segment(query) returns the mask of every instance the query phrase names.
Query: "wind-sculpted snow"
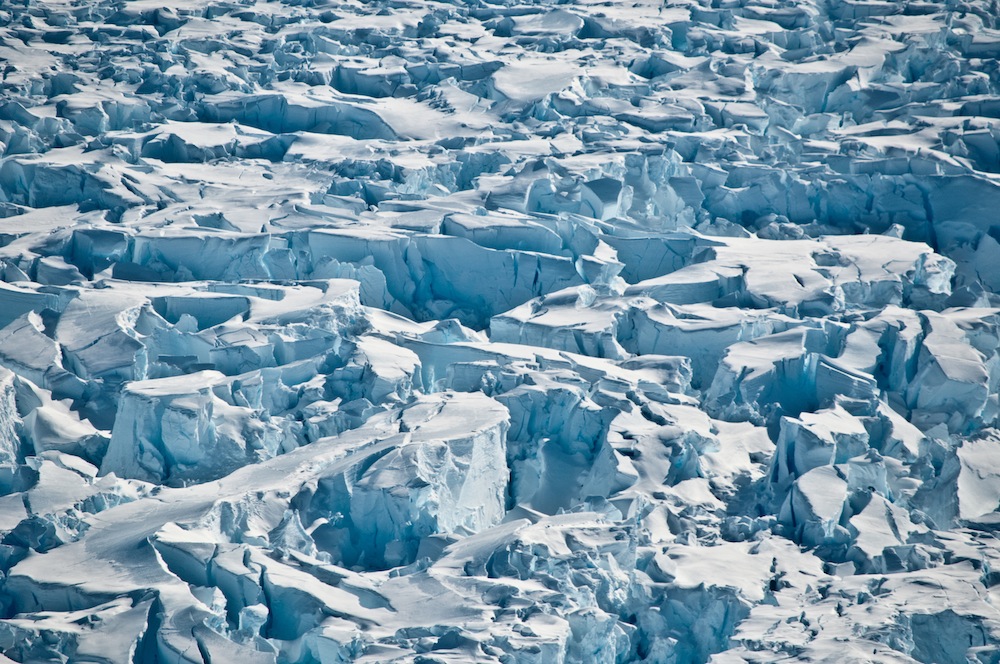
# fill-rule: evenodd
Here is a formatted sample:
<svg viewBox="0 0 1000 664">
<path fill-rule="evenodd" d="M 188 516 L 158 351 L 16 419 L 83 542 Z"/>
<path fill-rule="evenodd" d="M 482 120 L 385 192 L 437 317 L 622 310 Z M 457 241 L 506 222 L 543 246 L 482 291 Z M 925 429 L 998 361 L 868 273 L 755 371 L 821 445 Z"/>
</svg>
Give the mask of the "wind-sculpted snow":
<svg viewBox="0 0 1000 664">
<path fill-rule="evenodd" d="M 35 0 L 0 4 L 0 655 L 2 661 L 255 663 L 435 662 L 688 664 L 779 661 L 1000 662 L 1000 141 L 1000 6 L 994 0 L 709 0 L 424 2 L 419 0 Z"/>
</svg>

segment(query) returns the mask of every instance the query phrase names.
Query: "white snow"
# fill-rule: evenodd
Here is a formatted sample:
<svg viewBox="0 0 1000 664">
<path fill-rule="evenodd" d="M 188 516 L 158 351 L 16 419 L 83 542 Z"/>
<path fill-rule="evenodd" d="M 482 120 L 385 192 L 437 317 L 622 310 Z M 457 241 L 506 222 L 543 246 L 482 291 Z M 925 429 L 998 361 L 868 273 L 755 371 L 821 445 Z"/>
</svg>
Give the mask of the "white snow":
<svg viewBox="0 0 1000 664">
<path fill-rule="evenodd" d="M 416 1 L 37 0 L 0 5 L 0 662 L 403 662 L 988 662 L 999 658 L 1000 502 L 1000 9 L 993 0 L 955 2 L 676 0 L 440 3 Z"/>
</svg>

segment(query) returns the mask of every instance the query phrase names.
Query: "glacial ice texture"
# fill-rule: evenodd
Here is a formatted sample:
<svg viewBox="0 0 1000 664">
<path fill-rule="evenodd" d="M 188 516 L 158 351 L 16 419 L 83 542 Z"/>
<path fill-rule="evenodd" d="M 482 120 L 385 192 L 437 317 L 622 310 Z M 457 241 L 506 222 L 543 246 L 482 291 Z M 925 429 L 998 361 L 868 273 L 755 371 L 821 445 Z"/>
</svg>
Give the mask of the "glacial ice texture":
<svg viewBox="0 0 1000 664">
<path fill-rule="evenodd" d="M 1000 119 L 1000 4 L 995 0 L 452 0 L 11 0 L 0 3 L 0 660 L 21 662 L 186 663 L 495 662 L 499 663 L 1000 662 Z"/>
</svg>

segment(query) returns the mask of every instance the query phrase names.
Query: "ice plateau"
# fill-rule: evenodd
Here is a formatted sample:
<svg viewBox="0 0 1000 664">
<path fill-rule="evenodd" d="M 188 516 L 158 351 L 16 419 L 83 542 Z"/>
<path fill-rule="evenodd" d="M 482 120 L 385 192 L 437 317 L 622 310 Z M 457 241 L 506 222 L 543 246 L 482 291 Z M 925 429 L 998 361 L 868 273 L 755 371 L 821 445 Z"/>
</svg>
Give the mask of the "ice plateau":
<svg viewBox="0 0 1000 664">
<path fill-rule="evenodd" d="M 0 0 L 0 662 L 279 664 L 498 662 L 502 664 L 812 662 L 1000 663 L 1000 1 L 981 0 Z"/>
</svg>

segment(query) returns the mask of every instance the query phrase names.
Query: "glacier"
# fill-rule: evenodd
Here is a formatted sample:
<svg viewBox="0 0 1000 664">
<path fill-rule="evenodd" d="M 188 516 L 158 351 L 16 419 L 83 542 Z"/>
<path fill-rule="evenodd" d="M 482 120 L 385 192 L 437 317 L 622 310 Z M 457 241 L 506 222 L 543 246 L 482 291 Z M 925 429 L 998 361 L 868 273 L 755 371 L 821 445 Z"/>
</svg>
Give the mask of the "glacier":
<svg viewBox="0 0 1000 664">
<path fill-rule="evenodd" d="M 1000 4 L 995 0 L 238 0 L 33 0 L 0 4 L 0 662 L 202 663 L 207 664 L 500 663 L 1000 662 Z"/>
</svg>

